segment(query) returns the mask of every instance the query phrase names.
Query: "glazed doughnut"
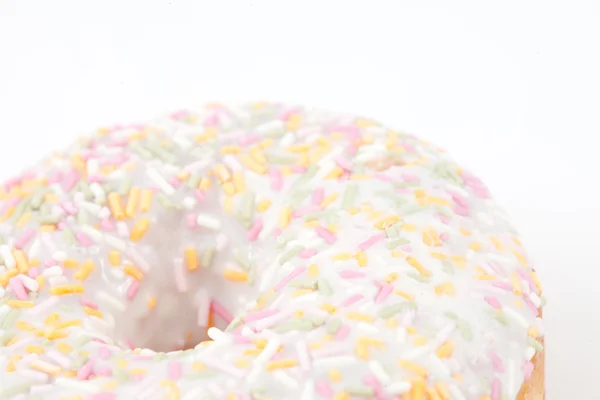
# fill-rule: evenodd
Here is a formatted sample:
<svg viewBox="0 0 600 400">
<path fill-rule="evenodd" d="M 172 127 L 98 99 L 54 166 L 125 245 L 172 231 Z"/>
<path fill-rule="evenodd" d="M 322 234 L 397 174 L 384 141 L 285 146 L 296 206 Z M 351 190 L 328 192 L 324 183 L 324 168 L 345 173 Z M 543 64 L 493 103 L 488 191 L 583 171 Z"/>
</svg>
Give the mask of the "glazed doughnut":
<svg viewBox="0 0 600 400">
<path fill-rule="evenodd" d="M 3 185 L 0 197 L 0 399 L 104 399 L 225 399 L 229 400 L 300 399 L 492 400 L 543 399 L 543 329 L 540 311 L 545 302 L 539 280 L 515 231 L 480 180 L 456 164 L 439 147 L 367 119 L 278 104 L 256 103 L 234 106 L 210 104 L 196 112 L 181 111 L 146 124 L 109 127 L 82 139 Z"/>
</svg>

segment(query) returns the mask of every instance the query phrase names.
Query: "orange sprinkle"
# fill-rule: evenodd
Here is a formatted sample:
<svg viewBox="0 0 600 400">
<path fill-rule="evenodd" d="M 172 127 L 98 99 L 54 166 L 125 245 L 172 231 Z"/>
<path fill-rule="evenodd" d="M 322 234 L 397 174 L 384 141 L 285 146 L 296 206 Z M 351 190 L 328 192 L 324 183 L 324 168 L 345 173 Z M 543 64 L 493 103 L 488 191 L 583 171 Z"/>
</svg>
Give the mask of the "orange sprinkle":
<svg viewBox="0 0 600 400">
<path fill-rule="evenodd" d="M 116 192 L 111 192 L 108 196 L 109 207 L 112 213 L 113 217 L 117 220 L 123 220 L 125 217 L 125 212 L 123 208 L 121 200 L 121 196 Z"/>
<path fill-rule="evenodd" d="M 75 272 L 74 277 L 76 279 L 80 281 L 87 279 L 87 278 L 92 272 L 95 268 L 95 263 L 91 260 L 87 260 L 85 261 L 84 261 L 81 267 Z"/>
<path fill-rule="evenodd" d="M 150 297 L 147 301 L 147 306 L 149 309 L 153 309 L 156 305 L 157 304 L 157 300 L 156 297 Z"/>
<path fill-rule="evenodd" d="M 266 364 L 266 368 L 264 368 L 268 371 L 272 371 L 277 369 L 281 369 L 290 368 L 297 366 L 299 364 L 297 360 L 293 359 L 280 359 L 282 360 L 278 360 L 272 361 Z"/>
<path fill-rule="evenodd" d="M 417 375 L 422 378 L 425 378 L 428 374 L 427 370 L 423 367 L 417 364 L 407 360 L 400 360 L 399 363 L 400 367 L 404 369 Z"/>
<path fill-rule="evenodd" d="M 145 235 L 149 228 L 151 223 L 149 219 L 144 217 L 137 220 L 134 225 L 131 231 L 130 236 L 131 240 L 136 241 L 138 241 Z"/>
<path fill-rule="evenodd" d="M 13 300 L 9 300 L 7 303 L 8 306 L 12 308 L 18 309 L 27 308 L 31 308 L 36 304 L 32 301 Z"/>
<path fill-rule="evenodd" d="M 199 266 L 198 258 L 196 249 L 192 247 L 186 247 L 184 250 L 184 256 L 185 264 L 188 270 L 192 271 L 197 269 Z"/>
<path fill-rule="evenodd" d="M 421 275 L 427 277 L 431 276 L 431 272 L 420 264 L 414 257 L 410 256 L 406 258 L 407 263 L 417 270 Z"/>
<path fill-rule="evenodd" d="M 18 271 L 23 274 L 28 272 L 29 270 L 29 263 L 25 254 L 22 250 L 18 249 L 19 250 L 14 250 L 13 255 L 15 259 Z"/>
<path fill-rule="evenodd" d="M 121 265 L 121 254 L 119 251 L 113 250 L 109 252 L 108 256 L 109 262 L 111 266 L 117 266 Z"/>
<path fill-rule="evenodd" d="M 140 208 L 142 212 L 148 212 L 150 209 L 152 203 L 153 195 L 153 191 L 149 189 L 143 189 L 142 194 Z"/>
<path fill-rule="evenodd" d="M 128 264 L 124 266 L 124 272 L 128 275 L 132 277 L 136 280 L 139 281 L 143 279 L 144 275 L 142 271 L 138 268 L 130 264 Z"/>
<path fill-rule="evenodd" d="M 454 343 L 451 341 L 447 341 L 438 348 L 437 352 L 437 356 L 440 358 L 448 358 L 452 356 L 454 349 Z"/>
<path fill-rule="evenodd" d="M 103 314 L 99 311 L 93 308 L 86 306 L 84 308 L 84 312 L 89 315 L 92 316 L 98 317 L 99 318 L 103 318 Z"/>
<path fill-rule="evenodd" d="M 53 295 L 66 295 L 70 294 L 83 293 L 85 290 L 84 286 L 80 284 L 67 284 L 65 285 L 55 286 L 50 289 L 50 293 Z"/>
<path fill-rule="evenodd" d="M 225 269 L 223 272 L 223 276 L 227 279 L 233 281 L 242 282 L 246 282 L 248 279 L 248 273 L 244 271 L 235 270 L 231 269 Z"/>
<path fill-rule="evenodd" d="M 125 212 L 127 217 L 132 218 L 134 217 L 137 210 L 139 200 L 141 191 L 142 190 L 138 187 L 133 187 L 130 191 L 129 193 L 128 200 L 127 200 Z"/>
</svg>

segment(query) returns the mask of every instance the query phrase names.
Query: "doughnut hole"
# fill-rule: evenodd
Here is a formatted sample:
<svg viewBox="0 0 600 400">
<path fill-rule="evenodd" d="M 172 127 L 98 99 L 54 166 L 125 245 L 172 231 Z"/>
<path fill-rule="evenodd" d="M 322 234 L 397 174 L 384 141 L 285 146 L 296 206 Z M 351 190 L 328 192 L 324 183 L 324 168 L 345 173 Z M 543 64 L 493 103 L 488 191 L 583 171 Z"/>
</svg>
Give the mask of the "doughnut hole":
<svg viewBox="0 0 600 400">
<path fill-rule="evenodd" d="M 208 339 L 207 330 L 211 325 L 224 330 L 230 321 L 252 297 L 252 289 L 243 282 L 225 279 L 223 269 L 233 263 L 233 249 L 244 249 L 249 254 L 253 254 L 247 242 L 244 228 L 230 216 L 210 213 L 221 222 L 221 229 L 212 229 L 192 224 L 197 215 L 181 210 L 170 210 L 158 215 L 145 235 L 136 245 L 136 250 L 151 268 L 139 282 L 139 286 L 134 296 L 130 278 L 119 284 L 115 282 L 117 289 L 125 300 L 124 310 L 112 314 L 114 321 L 113 339 L 124 348 L 147 348 L 154 351 L 163 352 L 189 349 Z M 196 248 L 198 268 L 191 270 L 187 267 L 184 254 L 186 248 Z M 206 255 L 213 251 L 212 258 Z"/>
</svg>

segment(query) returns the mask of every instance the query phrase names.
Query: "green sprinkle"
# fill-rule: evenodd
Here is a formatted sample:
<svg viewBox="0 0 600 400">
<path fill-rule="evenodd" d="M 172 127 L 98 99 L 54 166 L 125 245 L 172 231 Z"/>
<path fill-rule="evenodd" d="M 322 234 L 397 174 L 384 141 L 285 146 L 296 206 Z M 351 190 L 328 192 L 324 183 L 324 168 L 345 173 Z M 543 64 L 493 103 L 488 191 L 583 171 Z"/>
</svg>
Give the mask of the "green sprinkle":
<svg viewBox="0 0 600 400">
<path fill-rule="evenodd" d="M 304 190 L 300 191 L 292 192 L 293 193 L 289 201 L 291 206 L 294 208 L 301 204 L 312 192 L 309 190 Z"/>
<path fill-rule="evenodd" d="M 91 338 L 87 336 L 80 336 L 75 342 L 75 346 L 76 348 L 84 346 L 86 344 L 91 341 Z"/>
<path fill-rule="evenodd" d="M 457 319 L 458 321 L 458 315 L 456 313 L 449 311 L 448 311 L 444 313 L 445 316 L 456 321 Z"/>
<path fill-rule="evenodd" d="M 296 163 L 296 159 L 293 157 L 279 155 L 271 153 L 265 153 L 265 156 L 269 164 L 282 164 L 287 165 Z"/>
<path fill-rule="evenodd" d="M 313 326 L 316 327 L 322 326 L 325 322 L 326 317 L 322 316 L 313 316 L 309 318 Z"/>
<path fill-rule="evenodd" d="M 406 275 L 413 279 L 420 282 L 425 283 L 429 282 L 430 278 L 428 277 L 426 277 L 418 273 L 414 272 L 410 272 Z"/>
<path fill-rule="evenodd" d="M 354 206 L 355 201 L 358 194 L 358 186 L 355 184 L 349 184 L 351 185 L 347 186 L 344 192 L 342 199 L 342 203 L 341 205 L 342 209 L 348 210 Z"/>
<path fill-rule="evenodd" d="M 239 209 L 237 214 L 239 218 L 243 223 L 244 227 L 248 228 L 251 226 L 253 219 L 255 207 L 255 198 L 254 194 L 246 193 L 242 198 Z"/>
<path fill-rule="evenodd" d="M 215 247 L 210 247 L 205 250 L 202 254 L 200 258 L 200 263 L 203 268 L 205 268 L 209 267 L 212 262 L 216 249 Z"/>
<path fill-rule="evenodd" d="M 15 210 L 12 216 L 11 215 L 11 220 L 14 222 L 18 221 L 26 211 L 27 207 L 28 208 L 31 201 L 31 198 L 26 198 L 19 203 L 15 209 Z"/>
<path fill-rule="evenodd" d="M 65 227 L 62 232 L 63 240 L 65 241 L 67 245 L 71 246 L 75 244 L 76 242 L 76 238 L 72 231 L 67 227 Z"/>
<path fill-rule="evenodd" d="M 442 267 L 444 272 L 448 274 L 453 275 L 454 273 L 454 268 L 453 264 L 447 261 L 442 261 Z"/>
<path fill-rule="evenodd" d="M 402 210 L 401 213 L 402 215 L 406 216 L 425 211 L 426 210 L 430 209 L 430 207 L 428 206 L 412 205 Z"/>
<path fill-rule="evenodd" d="M 248 275 L 248 284 L 251 286 L 253 286 L 255 282 L 257 272 L 257 268 L 253 265 L 251 265 Z"/>
<path fill-rule="evenodd" d="M 129 146 L 129 147 L 137 153 L 143 158 L 147 160 L 149 160 L 153 158 L 153 156 L 151 152 L 150 152 L 141 145 L 139 141 L 130 141 Z"/>
<path fill-rule="evenodd" d="M 335 335 L 341 329 L 342 325 L 342 321 L 338 318 L 334 318 L 330 320 L 329 320 L 327 324 L 327 330 L 329 334 Z"/>
<path fill-rule="evenodd" d="M 175 164 L 176 158 L 173 154 L 157 143 L 153 142 L 146 142 L 146 148 L 155 155 L 162 160 L 170 164 Z"/>
<path fill-rule="evenodd" d="M 19 310 L 16 310 L 12 309 L 7 313 L 2 324 L 2 329 L 7 330 L 11 328 L 16 322 L 20 315 L 21 314 Z"/>
<path fill-rule="evenodd" d="M 470 326 L 466 321 L 460 320 L 461 321 L 457 321 L 457 326 L 465 340 L 470 341 L 473 339 L 473 335 Z"/>
<path fill-rule="evenodd" d="M 39 209 L 43 203 L 45 199 L 44 198 L 47 192 L 48 192 L 48 188 L 46 187 L 40 187 L 42 188 L 38 188 L 31 198 L 31 208 L 35 210 Z"/>
<path fill-rule="evenodd" d="M 289 286 L 296 288 L 303 289 L 317 289 L 317 281 L 313 280 L 305 279 L 301 280 L 294 280 L 289 283 Z"/>
<path fill-rule="evenodd" d="M 61 219 L 57 216 L 52 215 L 48 215 L 40 218 L 39 222 L 44 225 L 53 225 L 57 224 L 60 220 Z"/>
<path fill-rule="evenodd" d="M 133 179 L 130 177 L 126 177 L 120 184 L 118 189 L 118 193 L 123 196 L 127 195 L 129 192 L 133 184 Z"/>
<path fill-rule="evenodd" d="M 540 342 L 535 339 L 531 338 L 533 337 L 528 337 L 527 340 L 528 340 L 528 344 L 536 350 L 536 352 L 540 352 L 543 351 L 544 347 Z"/>
<path fill-rule="evenodd" d="M 385 233 L 387 238 L 395 238 L 399 236 L 400 234 L 399 230 L 397 227 L 398 224 L 395 224 L 391 226 L 386 228 L 385 229 Z"/>
<path fill-rule="evenodd" d="M 244 251 L 239 249 L 235 249 L 233 253 L 234 259 L 237 264 L 247 270 L 250 269 L 251 265 L 251 261 L 248 256 L 248 251 Z"/>
<path fill-rule="evenodd" d="M 202 176 L 198 173 L 193 173 L 189 178 L 187 184 L 189 188 L 193 189 L 197 189 L 202 178 Z"/>
<path fill-rule="evenodd" d="M 4 346 L 15 336 L 8 332 L 4 332 L 0 337 L 0 346 Z"/>
<path fill-rule="evenodd" d="M 540 307 L 544 307 L 547 303 L 547 298 L 546 300 L 545 296 L 540 296 Z"/>
<path fill-rule="evenodd" d="M 416 309 L 416 304 L 413 302 L 403 302 L 387 306 L 381 309 L 378 314 L 381 318 L 386 319 L 391 317 L 407 309 Z"/>
<path fill-rule="evenodd" d="M 343 390 L 349 394 L 349 395 L 354 396 L 363 397 L 367 397 L 371 398 L 374 394 L 374 389 L 370 387 L 366 386 L 351 386 L 346 388 Z"/>
<path fill-rule="evenodd" d="M 490 317 L 495 320 L 501 324 L 505 326 L 507 326 L 509 325 L 509 321 L 506 316 L 497 312 L 498 311 L 491 310 L 490 313 Z"/>
<path fill-rule="evenodd" d="M 389 242 L 386 244 L 386 248 L 390 250 L 397 248 L 399 246 L 405 245 L 410 243 L 410 241 L 406 239 L 400 238 L 394 240 Z"/>
<path fill-rule="evenodd" d="M 82 180 L 79 182 L 80 186 L 80 191 L 84 194 L 84 198 L 86 199 L 90 199 L 94 197 L 89 185 L 85 180 Z"/>
<path fill-rule="evenodd" d="M 299 254 L 301 251 L 305 249 L 305 247 L 300 245 L 299 245 L 292 248 L 282 255 L 279 260 L 279 264 L 282 265 L 284 264 L 295 256 Z"/>
<path fill-rule="evenodd" d="M 313 325 L 310 320 L 303 318 L 298 319 L 294 319 L 284 323 L 276 328 L 275 331 L 281 333 L 292 331 L 308 331 L 313 329 Z"/>
<path fill-rule="evenodd" d="M 86 211 L 82 209 L 79 209 L 79 211 L 77 215 L 77 221 L 82 225 L 88 225 L 89 223 L 89 219 Z"/>
<path fill-rule="evenodd" d="M 292 192 L 308 183 L 311 179 L 315 176 L 319 169 L 315 164 L 311 164 L 308 168 L 306 172 L 303 174 L 292 184 L 291 189 Z"/>
<path fill-rule="evenodd" d="M 155 196 L 164 209 L 172 209 L 176 208 L 175 204 L 173 204 L 171 200 L 163 193 L 159 193 Z"/>
<path fill-rule="evenodd" d="M 116 369 L 114 370 L 115 378 L 121 383 L 123 383 L 131 380 L 131 376 L 130 375 L 126 370 L 120 369 Z"/>
<path fill-rule="evenodd" d="M 29 392 L 30 388 L 33 386 L 33 382 L 28 381 L 28 382 L 21 383 L 8 388 L 2 389 L 0 389 L 0 398 L 10 398 L 18 394 Z"/>
<path fill-rule="evenodd" d="M 204 370 L 202 371 L 197 371 L 190 373 L 187 374 L 183 377 L 186 379 L 204 379 L 212 377 L 218 375 L 217 371 L 211 370 Z"/>
<path fill-rule="evenodd" d="M 165 359 L 166 358 L 166 354 L 164 352 L 160 352 L 153 355 L 153 359 L 156 361 L 160 361 Z"/>
<path fill-rule="evenodd" d="M 317 282 L 319 292 L 324 295 L 328 296 L 334 293 L 328 281 L 323 278 L 319 278 Z"/>
<path fill-rule="evenodd" d="M 326 217 L 331 214 L 332 214 L 333 210 L 334 209 L 327 209 L 325 210 L 319 211 L 306 214 L 304 217 L 304 222 L 308 222 L 321 219 L 322 218 Z"/>
</svg>

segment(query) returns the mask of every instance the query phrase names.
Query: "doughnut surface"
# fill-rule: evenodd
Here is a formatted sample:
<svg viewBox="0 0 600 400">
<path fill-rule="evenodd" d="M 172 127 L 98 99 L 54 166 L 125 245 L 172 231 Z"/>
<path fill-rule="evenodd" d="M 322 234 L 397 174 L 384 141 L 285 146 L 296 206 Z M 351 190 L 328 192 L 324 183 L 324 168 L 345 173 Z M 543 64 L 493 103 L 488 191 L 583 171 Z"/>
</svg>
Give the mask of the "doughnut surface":
<svg viewBox="0 0 600 400">
<path fill-rule="evenodd" d="M 182 111 L 143 125 L 119 126 L 103 129 L 44 161 L 2 186 L 0 205 L 0 399 L 229 399 L 291 399 L 514 400 L 533 369 L 532 358 L 542 350 L 541 287 L 514 229 L 480 180 L 457 165 L 442 150 L 411 135 L 393 130 L 371 120 L 278 104 L 257 103 L 238 106 L 209 105 L 196 112 Z"/>
</svg>

